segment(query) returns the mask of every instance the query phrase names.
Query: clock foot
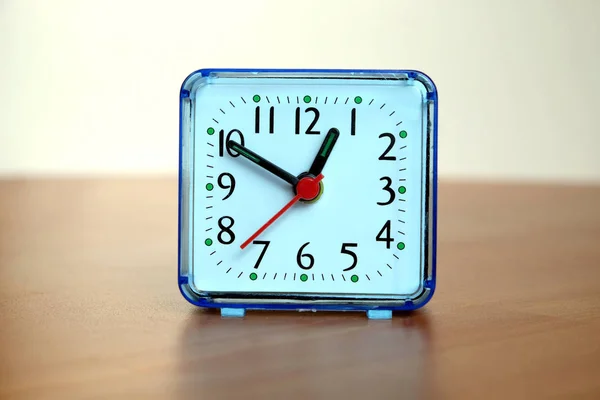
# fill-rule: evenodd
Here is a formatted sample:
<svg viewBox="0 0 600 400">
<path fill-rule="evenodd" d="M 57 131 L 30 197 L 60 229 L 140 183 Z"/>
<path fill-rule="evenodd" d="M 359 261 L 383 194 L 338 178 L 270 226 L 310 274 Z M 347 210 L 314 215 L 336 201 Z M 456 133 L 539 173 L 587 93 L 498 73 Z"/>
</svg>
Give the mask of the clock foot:
<svg viewBox="0 0 600 400">
<path fill-rule="evenodd" d="M 385 319 L 392 319 L 392 311 L 390 310 L 369 310 L 368 309 L 367 314 L 368 319 L 380 319 L 378 320 Z"/>
<path fill-rule="evenodd" d="M 245 316 L 245 311 L 247 311 L 243 308 L 221 308 L 221 317 L 226 318 L 241 318 Z"/>
</svg>

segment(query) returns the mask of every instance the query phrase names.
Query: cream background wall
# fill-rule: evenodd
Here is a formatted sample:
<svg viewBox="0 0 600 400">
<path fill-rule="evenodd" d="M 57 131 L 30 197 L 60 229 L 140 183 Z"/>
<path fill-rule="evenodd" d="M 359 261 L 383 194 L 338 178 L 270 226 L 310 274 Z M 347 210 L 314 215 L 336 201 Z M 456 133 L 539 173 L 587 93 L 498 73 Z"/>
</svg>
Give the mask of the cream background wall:
<svg viewBox="0 0 600 400">
<path fill-rule="evenodd" d="M 454 178 L 586 181 L 600 181 L 600 130 L 595 120 L 600 114 L 600 0 L 480 0 L 430 1 L 378 0 L 228 1 L 0 0 L 0 175 L 133 174 L 175 173 L 177 168 L 178 89 L 188 72 L 205 67 L 357 68 L 409 68 L 423 70 L 435 80 L 440 94 L 440 172 L 443 177 Z"/>
</svg>

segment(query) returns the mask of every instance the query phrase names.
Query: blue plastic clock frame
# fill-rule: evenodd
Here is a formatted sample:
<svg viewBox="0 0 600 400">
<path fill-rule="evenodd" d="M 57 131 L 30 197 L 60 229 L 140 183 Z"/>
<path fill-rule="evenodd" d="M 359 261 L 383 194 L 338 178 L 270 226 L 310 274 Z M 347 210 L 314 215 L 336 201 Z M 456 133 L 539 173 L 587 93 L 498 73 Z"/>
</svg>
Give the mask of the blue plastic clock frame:
<svg viewBox="0 0 600 400">
<path fill-rule="evenodd" d="M 246 309 L 255 310 L 284 310 L 307 311 L 364 311 L 369 319 L 391 319 L 393 311 L 413 311 L 426 305 L 432 298 L 436 289 L 437 249 L 437 163 L 438 141 L 437 133 L 438 123 L 438 94 L 436 85 L 429 76 L 419 70 L 374 70 L 366 69 L 362 70 L 340 69 L 228 69 L 211 68 L 196 70 L 187 76 L 181 85 L 180 94 L 179 127 L 179 162 L 178 185 L 178 286 L 183 297 L 194 306 L 220 309 L 222 317 L 244 317 Z M 412 79 L 417 79 L 425 83 L 428 88 L 427 100 L 433 101 L 432 141 L 431 162 L 432 173 L 431 192 L 432 209 L 431 232 L 431 257 L 429 261 L 431 270 L 430 277 L 423 282 L 423 290 L 427 290 L 426 295 L 415 302 L 408 300 L 401 305 L 389 305 L 333 304 L 287 303 L 221 303 L 198 296 L 194 298 L 190 295 L 188 275 L 182 274 L 181 261 L 181 235 L 183 164 L 182 100 L 190 95 L 185 88 L 186 84 L 191 77 L 205 77 L 218 72 L 239 73 L 306 73 L 315 74 L 319 73 L 332 74 L 340 73 L 345 74 L 405 74 Z"/>
</svg>

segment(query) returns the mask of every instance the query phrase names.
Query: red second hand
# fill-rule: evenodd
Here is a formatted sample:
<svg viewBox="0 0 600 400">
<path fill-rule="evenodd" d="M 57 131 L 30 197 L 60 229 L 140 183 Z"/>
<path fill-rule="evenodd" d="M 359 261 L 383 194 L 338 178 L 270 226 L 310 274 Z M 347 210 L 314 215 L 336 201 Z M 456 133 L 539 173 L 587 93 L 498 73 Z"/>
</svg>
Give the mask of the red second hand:
<svg viewBox="0 0 600 400">
<path fill-rule="evenodd" d="M 305 177 L 299 181 L 296 187 L 297 195 L 263 225 L 240 246 L 242 250 L 246 247 L 274 222 L 297 202 L 302 199 L 307 200 L 311 200 L 317 196 L 319 192 L 319 183 L 324 177 L 321 173 L 315 178 Z"/>
</svg>

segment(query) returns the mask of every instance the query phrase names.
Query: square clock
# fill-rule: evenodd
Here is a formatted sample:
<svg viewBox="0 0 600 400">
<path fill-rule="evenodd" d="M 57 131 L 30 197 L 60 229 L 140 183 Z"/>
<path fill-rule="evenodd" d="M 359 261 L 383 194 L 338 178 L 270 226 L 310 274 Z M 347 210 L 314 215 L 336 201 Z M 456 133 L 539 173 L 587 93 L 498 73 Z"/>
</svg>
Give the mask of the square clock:
<svg viewBox="0 0 600 400">
<path fill-rule="evenodd" d="M 246 309 L 313 311 L 362 311 L 373 319 L 389 319 L 395 310 L 414 310 L 428 303 L 435 290 L 436 250 L 437 92 L 433 81 L 422 72 L 410 70 L 302 70 L 202 69 L 187 76 L 180 89 L 180 127 L 178 279 L 180 291 L 187 300 L 196 306 L 218 308 L 223 316 L 244 316 Z"/>
</svg>

